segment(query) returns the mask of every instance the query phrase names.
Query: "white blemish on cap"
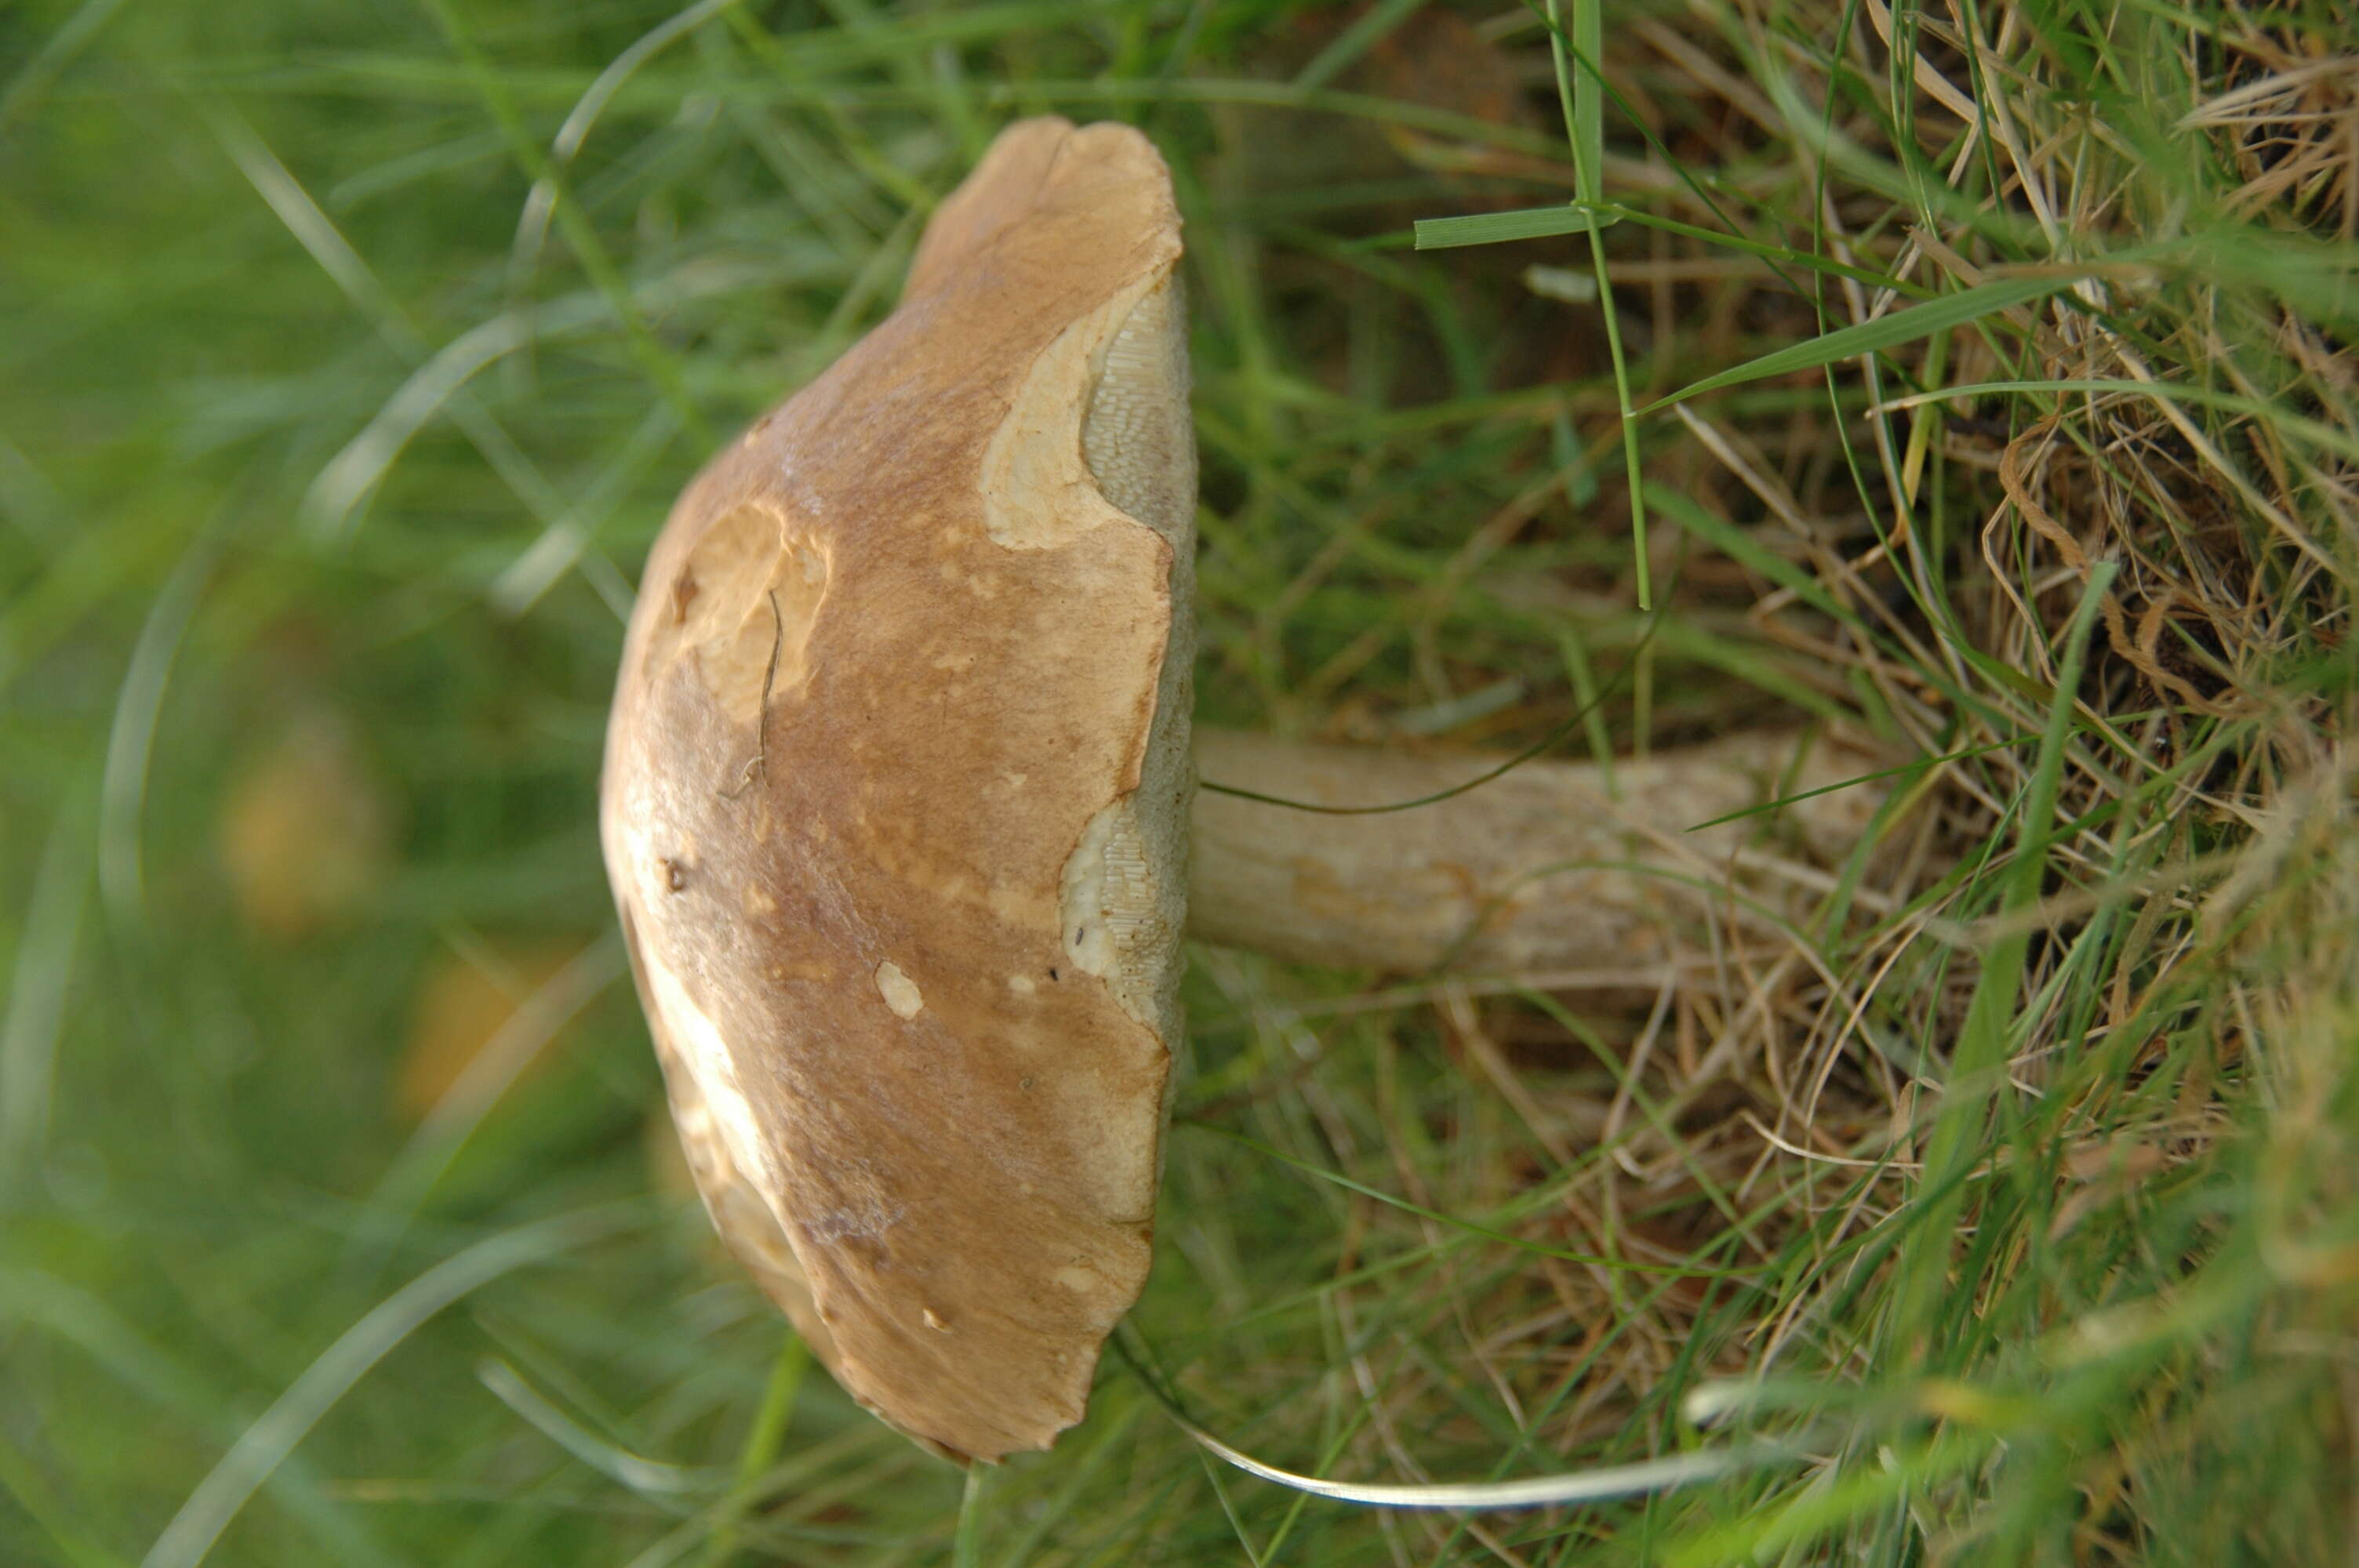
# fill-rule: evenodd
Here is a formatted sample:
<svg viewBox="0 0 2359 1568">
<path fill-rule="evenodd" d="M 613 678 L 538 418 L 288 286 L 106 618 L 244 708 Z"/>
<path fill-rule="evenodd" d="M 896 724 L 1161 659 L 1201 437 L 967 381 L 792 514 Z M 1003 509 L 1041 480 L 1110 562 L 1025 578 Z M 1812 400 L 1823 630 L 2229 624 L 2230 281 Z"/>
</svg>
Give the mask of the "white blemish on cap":
<svg viewBox="0 0 2359 1568">
<path fill-rule="evenodd" d="M 924 1004 L 919 987 L 892 961 L 880 962 L 875 973 L 875 980 L 879 994 L 890 1011 L 904 1020 L 912 1019 L 922 1011 Z"/>
<path fill-rule="evenodd" d="M 642 953 L 648 981 L 650 1009 L 659 1016 L 678 1054 L 717 1126 L 731 1162 L 763 1184 L 775 1184 L 776 1173 L 757 1113 L 749 1101 L 735 1071 L 733 1056 L 716 1022 L 697 1005 L 677 975 L 651 947 Z"/>
</svg>

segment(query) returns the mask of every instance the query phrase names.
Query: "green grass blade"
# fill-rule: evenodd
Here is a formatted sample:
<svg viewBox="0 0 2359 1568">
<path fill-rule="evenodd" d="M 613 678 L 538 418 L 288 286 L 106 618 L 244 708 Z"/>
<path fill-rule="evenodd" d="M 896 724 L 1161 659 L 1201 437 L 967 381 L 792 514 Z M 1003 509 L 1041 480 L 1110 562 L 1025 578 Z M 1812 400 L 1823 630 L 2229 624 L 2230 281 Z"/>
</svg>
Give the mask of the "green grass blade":
<svg viewBox="0 0 2359 1568">
<path fill-rule="evenodd" d="M 1766 354 L 1706 377 L 1637 410 L 1639 416 L 1658 412 L 1701 395 L 1732 386 L 1828 367 L 1863 355 L 1885 351 L 2070 289 L 2087 274 L 2086 270 L 1995 279 L 1929 302 L 1851 325 Z"/>
<path fill-rule="evenodd" d="M 1421 251 L 1497 243 L 1587 232 L 1614 222 L 1614 216 L 1601 216 L 1570 206 L 1418 220 L 1414 223 L 1415 248 Z"/>
</svg>

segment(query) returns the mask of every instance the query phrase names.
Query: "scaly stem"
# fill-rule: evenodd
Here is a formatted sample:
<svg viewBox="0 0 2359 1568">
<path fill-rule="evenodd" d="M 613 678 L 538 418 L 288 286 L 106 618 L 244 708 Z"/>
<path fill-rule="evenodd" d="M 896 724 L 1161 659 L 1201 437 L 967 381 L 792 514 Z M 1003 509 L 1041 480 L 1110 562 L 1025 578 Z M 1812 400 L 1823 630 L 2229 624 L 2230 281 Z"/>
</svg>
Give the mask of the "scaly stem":
<svg viewBox="0 0 2359 1568">
<path fill-rule="evenodd" d="M 1732 863 L 1775 875 L 1810 859 L 1834 859 L 1858 840 L 1886 792 L 1881 780 L 1792 802 L 1768 818 L 1751 815 L 1705 828 L 1699 824 L 1876 771 L 1876 759 L 1847 745 L 1789 732 L 1757 733 L 1618 762 L 1610 779 L 1593 763 L 1534 761 L 1470 791 L 1410 811 L 1329 816 L 1202 790 L 1193 806 L 1189 931 L 1201 939 L 1308 962 L 1416 972 L 1441 969 L 1527 973 L 1650 958 L 1659 935 L 1710 917 L 1760 923 L 1770 914 L 1729 888 Z M 1203 779 L 1267 795 L 1330 806 L 1362 806 L 1418 798 L 1450 788 L 1493 765 L 1479 755 L 1400 755 L 1379 750 L 1307 744 L 1222 730 L 1198 730 L 1194 752 Z"/>
</svg>

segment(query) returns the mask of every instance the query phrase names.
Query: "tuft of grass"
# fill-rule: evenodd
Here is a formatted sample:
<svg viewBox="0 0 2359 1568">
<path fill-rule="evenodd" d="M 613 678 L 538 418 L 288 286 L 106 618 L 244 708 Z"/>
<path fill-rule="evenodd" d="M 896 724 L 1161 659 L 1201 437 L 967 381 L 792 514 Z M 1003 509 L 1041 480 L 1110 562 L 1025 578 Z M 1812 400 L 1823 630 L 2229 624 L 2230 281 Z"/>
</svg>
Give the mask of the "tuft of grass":
<svg viewBox="0 0 2359 1568">
<path fill-rule="evenodd" d="M 1596 0 L 1267 6 L 1246 0 L 859 0 L 181 9 L 33 0 L 0 13 L 0 1561 L 102 1563 L 2069 1563 L 2333 1562 L 2358 1535 L 2359 838 L 2354 831 L 2352 582 L 2359 518 L 2359 30 L 2328 0 Z M 1653 940 L 1558 976 L 1338 975 L 1201 948 L 1153 1281 L 1082 1428 L 973 1488 L 807 1375 L 776 1319 L 715 1252 L 670 1152 L 657 1079 L 609 933 L 592 793 L 621 618 L 646 544 L 711 440 L 817 373 L 887 308 L 923 218 L 1006 117 L 1044 111 L 1136 121 L 1167 149 L 1187 213 L 1203 464 L 1201 713 L 1305 735 L 1516 749 L 1550 733 L 1603 758 L 1786 718 L 1841 728 L 1891 760 L 1854 844 L 1810 846 L 1764 813 L 1745 863 L 1669 877 Z M 1795 1444 L 1806 1462 L 1658 1498 L 1516 1515 L 1395 1516 L 1293 1496 L 1205 1461 L 1156 1397 L 1275 1465 L 1375 1484 L 1505 1479 L 1692 1448 L 1682 1400 L 1734 1379 L 1734 1429 Z"/>
</svg>

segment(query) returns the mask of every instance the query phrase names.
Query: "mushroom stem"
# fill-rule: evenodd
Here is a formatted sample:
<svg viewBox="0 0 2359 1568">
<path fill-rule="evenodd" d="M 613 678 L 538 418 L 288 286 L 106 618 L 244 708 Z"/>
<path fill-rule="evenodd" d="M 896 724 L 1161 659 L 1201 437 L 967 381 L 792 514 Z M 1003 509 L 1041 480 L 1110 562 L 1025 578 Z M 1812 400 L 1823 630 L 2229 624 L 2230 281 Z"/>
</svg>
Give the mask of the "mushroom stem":
<svg viewBox="0 0 2359 1568">
<path fill-rule="evenodd" d="M 1727 894 L 1732 864 L 1825 885 L 1802 861 L 1829 859 L 1858 840 L 1886 790 L 1883 782 L 1855 785 L 1705 828 L 1712 819 L 1875 772 L 1873 753 L 1825 738 L 1771 731 L 1666 751 L 1612 765 L 1534 760 L 1450 799 L 1408 810 L 1365 815 L 1311 813 L 1202 788 L 1193 805 L 1189 923 L 1191 936 L 1310 963 L 1371 966 L 1393 971 L 1537 971 L 1650 957 L 1670 930 L 1711 915 L 1758 918 Z M 1500 758 L 1463 754 L 1422 756 L 1200 729 L 1195 755 L 1204 782 L 1328 806 L 1365 806 L 1417 799 L 1459 785 L 1497 766 Z"/>
</svg>

